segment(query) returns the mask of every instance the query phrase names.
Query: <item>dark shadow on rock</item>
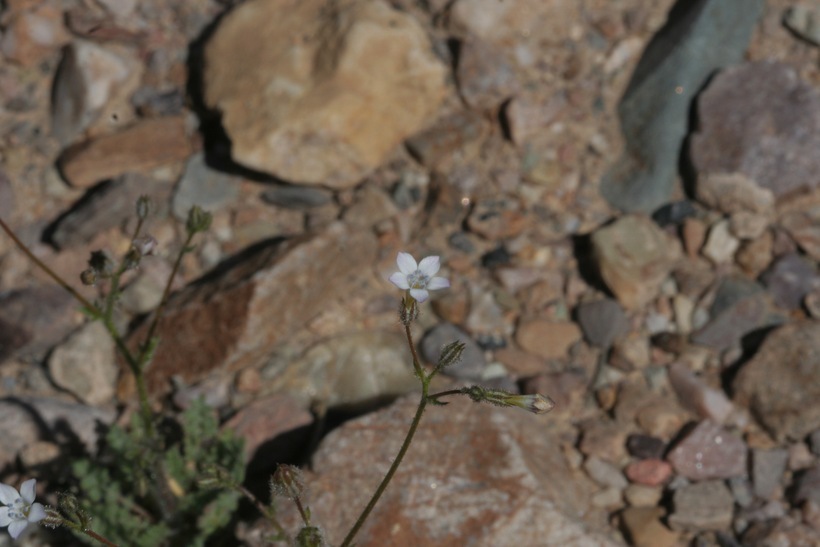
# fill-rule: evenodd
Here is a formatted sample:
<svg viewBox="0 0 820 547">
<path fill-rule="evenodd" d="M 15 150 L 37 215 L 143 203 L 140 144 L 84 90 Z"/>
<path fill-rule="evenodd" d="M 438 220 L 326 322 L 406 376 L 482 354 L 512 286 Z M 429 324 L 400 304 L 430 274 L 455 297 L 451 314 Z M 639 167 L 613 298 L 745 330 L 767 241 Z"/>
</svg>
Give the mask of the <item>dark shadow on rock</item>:
<svg viewBox="0 0 820 547">
<path fill-rule="evenodd" d="M 768 335 L 773 331 L 781 327 L 783 325 L 771 325 L 753 331 L 748 333 L 741 338 L 740 343 L 742 352 L 739 358 L 724 368 L 721 372 L 721 383 L 723 389 L 731 398 L 734 394 L 732 386 L 737 375 L 744 365 L 753 358 Z"/>
<path fill-rule="evenodd" d="M 615 298 L 602 279 L 594 257 L 591 235 L 592 233 L 573 235 L 572 238 L 573 253 L 578 265 L 578 271 L 583 281 L 591 287 L 598 289 L 611 298 Z"/>
<path fill-rule="evenodd" d="M 203 138 L 203 150 L 206 164 L 213 169 L 260 183 L 285 182 L 268 174 L 251 169 L 239 164 L 232 159 L 231 150 L 232 144 L 221 122 L 221 113 L 207 106 L 204 97 L 205 48 L 224 17 L 230 13 L 236 6 L 231 6 L 209 23 L 198 37 L 189 44 L 187 61 L 188 77 L 186 84 L 186 93 L 189 99 L 189 106 L 196 114 L 200 122 L 199 131 Z"/>
<path fill-rule="evenodd" d="M 45 228 L 43 232 L 41 241 L 58 250 L 62 248 L 54 241 L 54 234 L 59 229 L 62 222 L 77 211 L 87 206 L 92 202 L 97 199 L 98 195 L 109 191 L 114 184 L 114 179 L 109 179 L 96 184 L 88 189 L 79 200 L 72 204 L 67 210 L 62 213 Z"/>
</svg>

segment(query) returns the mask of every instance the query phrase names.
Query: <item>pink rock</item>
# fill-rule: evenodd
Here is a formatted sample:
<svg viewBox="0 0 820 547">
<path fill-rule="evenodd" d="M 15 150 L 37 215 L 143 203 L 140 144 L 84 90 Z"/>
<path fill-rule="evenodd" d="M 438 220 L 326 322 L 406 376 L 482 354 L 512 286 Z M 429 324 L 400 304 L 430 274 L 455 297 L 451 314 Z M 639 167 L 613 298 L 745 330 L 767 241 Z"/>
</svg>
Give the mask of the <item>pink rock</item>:
<svg viewBox="0 0 820 547">
<path fill-rule="evenodd" d="M 650 486 L 657 486 L 665 483 L 671 478 L 673 471 L 672 467 L 668 462 L 657 459 L 646 459 L 633 462 L 628 465 L 625 470 L 625 474 L 630 481 L 634 483 Z"/>
<path fill-rule="evenodd" d="M 587 505 L 597 487 L 579 470 L 571 470 L 562 451 L 560 434 L 540 417 L 514 410 L 476 404 L 462 398 L 453 398 L 447 408 L 429 408 L 400 468 L 356 538 L 358 545 L 462 547 L 468 545 L 504 546 L 573 545 L 613 546 L 619 543 L 600 534 L 605 512 Z M 355 520 L 396 455 L 418 400 L 415 395 L 397 401 L 394 405 L 346 423 L 326 436 L 313 459 L 314 472 L 306 479 L 313 518 L 321 523 L 329 543 L 337 545 Z M 299 520 L 291 504 L 280 504 L 280 516 L 286 528 Z"/>
<path fill-rule="evenodd" d="M 697 481 L 712 479 L 721 479 L 745 475 L 747 471 L 747 446 L 741 439 L 727 431 L 719 425 L 709 420 L 704 420 L 693 429 L 672 449 L 667 458 L 677 473 L 689 479 Z"/>
</svg>

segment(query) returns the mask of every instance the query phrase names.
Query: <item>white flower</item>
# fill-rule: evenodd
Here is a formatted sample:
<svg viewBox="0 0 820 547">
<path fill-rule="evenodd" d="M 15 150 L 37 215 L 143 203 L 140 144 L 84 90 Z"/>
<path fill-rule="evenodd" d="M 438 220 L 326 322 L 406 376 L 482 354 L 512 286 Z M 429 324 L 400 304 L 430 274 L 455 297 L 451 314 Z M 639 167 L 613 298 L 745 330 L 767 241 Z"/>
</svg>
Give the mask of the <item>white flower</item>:
<svg viewBox="0 0 820 547">
<path fill-rule="evenodd" d="M 420 303 L 424 302 L 429 296 L 428 290 L 446 289 L 451 285 L 446 278 L 434 276 L 440 268 L 440 261 L 438 256 L 430 256 L 423 259 L 419 263 L 408 253 L 398 252 L 397 264 L 400 271 L 390 275 L 389 280 L 401 290 L 408 290 L 413 299 Z"/>
<path fill-rule="evenodd" d="M 15 539 L 20 535 L 29 523 L 36 523 L 46 517 L 44 505 L 35 502 L 35 491 L 36 479 L 30 479 L 22 483 L 20 492 L 11 486 L 0 483 L 0 503 L 5 504 L 0 509 L 0 527 L 8 527 L 9 534 Z"/>
</svg>

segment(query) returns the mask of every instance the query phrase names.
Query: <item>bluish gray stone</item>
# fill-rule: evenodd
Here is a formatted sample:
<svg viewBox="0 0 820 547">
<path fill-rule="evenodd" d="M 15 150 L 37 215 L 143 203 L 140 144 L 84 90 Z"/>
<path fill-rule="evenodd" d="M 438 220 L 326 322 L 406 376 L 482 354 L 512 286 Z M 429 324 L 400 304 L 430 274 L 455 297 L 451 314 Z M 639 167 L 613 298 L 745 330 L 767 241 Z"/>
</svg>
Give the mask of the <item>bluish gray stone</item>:
<svg viewBox="0 0 820 547">
<path fill-rule="evenodd" d="M 681 146 L 687 133 L 692 100 L 710 76 L 718 69 L 740 61 L 763 6 L 763 0 L 679 0 L 670 12 L 668 22 L 655 36 L 645 50 L 619 106 L 619 115 L 626 142 L 626 152 L 601 180 L 601 193 L 610 203 L 621 210 L 650 212 L 670 199 L 676 177 Z"/>
<path fill-rule="evenodd" d="M 235 199 L 238 193 L 238 186 L 230 175 L 211 169 L 206 163 L 203 153 L 197 153 L 190 158 L 186 166 L 185 171 L 177 185 L 172 202 L 172 211 L 177 218 L 184 221 L 187 217 L 190 208 L 196 204 L 206 211 L 214 211 L 223 207 Z"/>
</svg>

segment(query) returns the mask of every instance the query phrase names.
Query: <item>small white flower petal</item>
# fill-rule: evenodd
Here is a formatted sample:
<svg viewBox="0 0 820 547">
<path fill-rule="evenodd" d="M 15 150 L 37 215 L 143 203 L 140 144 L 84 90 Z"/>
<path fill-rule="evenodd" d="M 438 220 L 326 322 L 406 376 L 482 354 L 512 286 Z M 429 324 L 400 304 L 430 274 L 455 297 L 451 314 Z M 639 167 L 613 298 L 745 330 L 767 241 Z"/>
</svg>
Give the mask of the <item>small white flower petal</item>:
<svg viewBox="0 0 820 547">
<path fill-rule="evenodd" d="M 399 288 L 399 289 L 406 290 L 410 288 L 406 275 L 400 272 L 395 272 L 389 277 L 389 281 Z"/>
<path fill-rule="evenodd" d="M 5 527 L 9 525 L 13 520 L 9 517 L 9 507 L 4 506 L 0 508 L 0 527 Z"/>
<path fill-rule="evenodd" d="M 408 275 L 416 271 L 418 267 L 416 260 L 408 253 L 403 252 L 399 252 L 397 258 L 397 264 L 401 273 Z"/>
<path fill-rule="evenodd" d="M 421 289 L 410 289 L 410 294 L 418 303 L 422 303 L 427 300 L 429 294 L 427 290 Z"/>
<path fill-rule="evenodd" d="M 0 503 L 7 505 L 14 503 L 17 499 L 21 497 L 18 491 L 14 488 L 6 484 L 0 483 Z"/>
<path fill-rule="evenodd" d="M 434 277 L 427 283 L 427 290 L 435 290 L 442 289 L 450 287 L 450 283 L 448 279 L 441 277 Z"/>
<path fill-rule="evenodd" d="M 30 479 L 22 483 L 20 490 L 21 497 L 27 504 L 31 505 L 35 501 L 36 493 L 35 489 L 36 485 L 36 479 Z"/>
<path fill-rule="evenodd" d="M 418 270 L 422 272 L 426 277 L 431 277 L 437 273 L 440 268 L 440 260 L 439 256 L 428 256 L 421 260 L 418 266 Z"/>
<path fill-rule="evenodd" d="M 28 521 L 24 520 L 15 520 L 8 525 L 8 531 L 12 538 L 17 539 L 19 536 L 28 525 Z"/>
<path fill-rule="evenodd" d="M 47 516 L 44 506 L 40 503 L 35 502 L 31 506 L 28 516 L 28 522 L 33 523 L 38 522 L 43 519 Z"/>
</svg>

